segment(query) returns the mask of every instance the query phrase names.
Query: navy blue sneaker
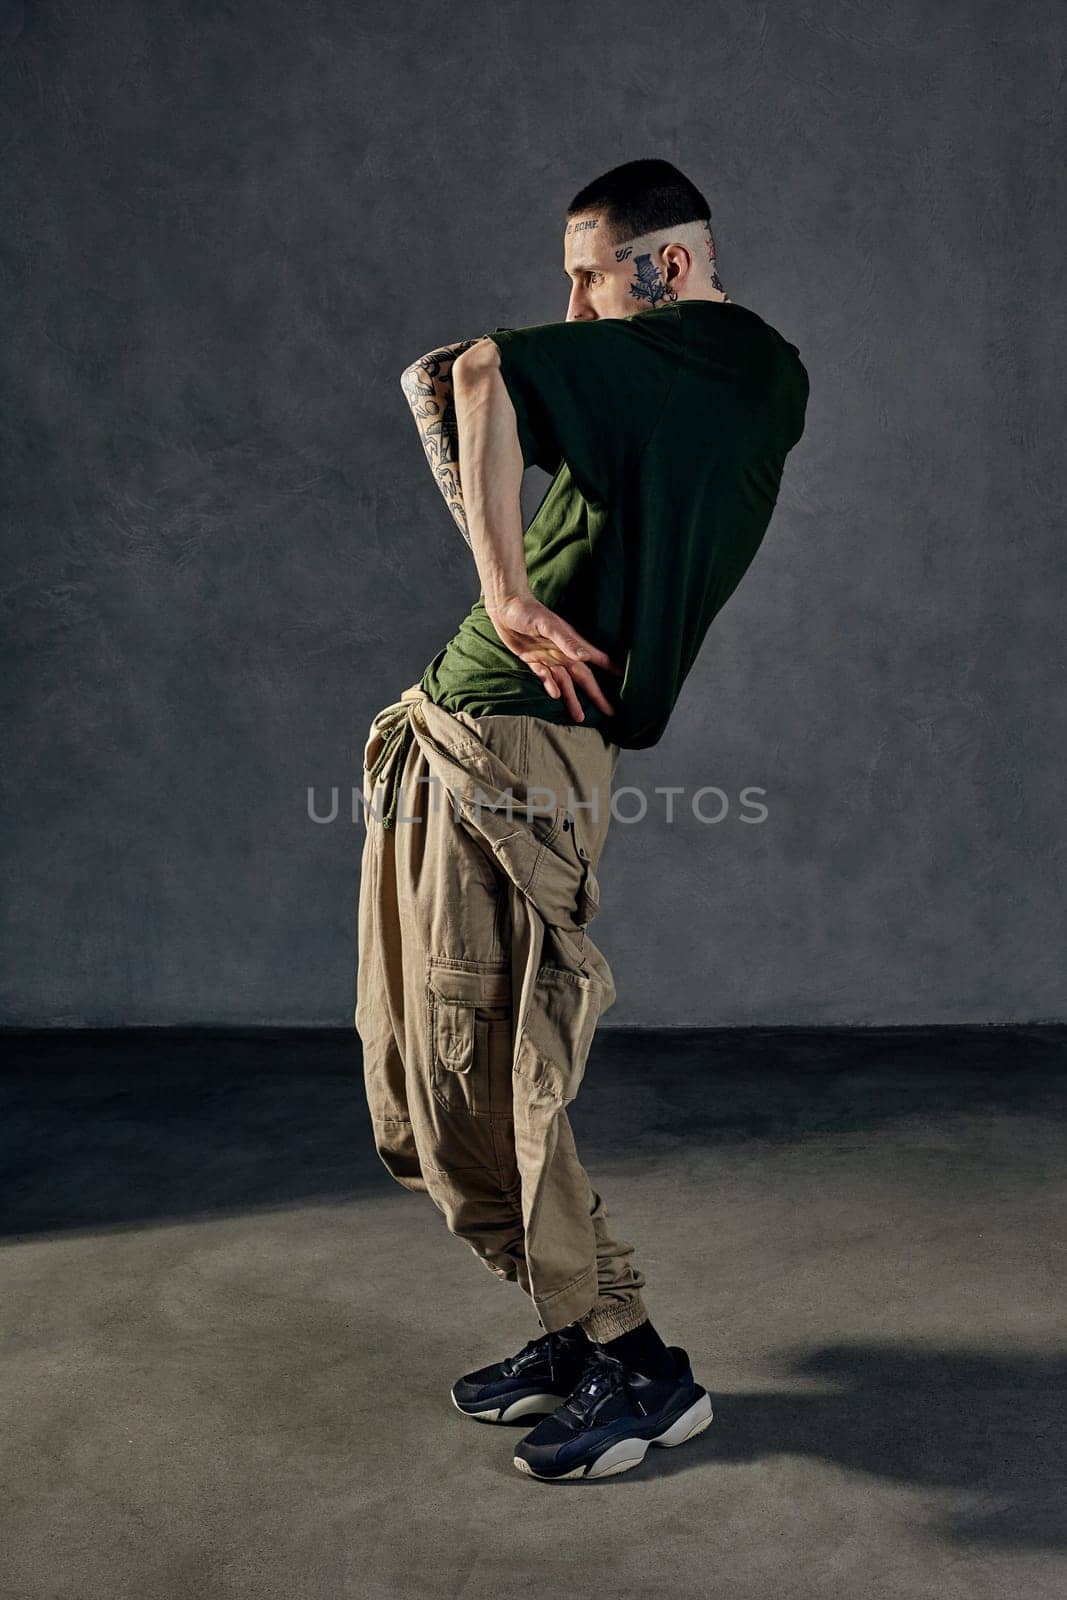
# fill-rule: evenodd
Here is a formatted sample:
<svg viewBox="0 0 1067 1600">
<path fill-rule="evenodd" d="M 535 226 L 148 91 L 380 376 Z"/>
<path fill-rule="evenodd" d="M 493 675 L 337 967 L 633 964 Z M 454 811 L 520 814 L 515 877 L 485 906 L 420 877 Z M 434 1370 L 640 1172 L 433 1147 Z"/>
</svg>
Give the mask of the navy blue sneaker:
<svg viewBox="0 0 1067 1600">
<path fill-rule="evenodd" d="M 574 1390 L 563 1403 L 518 1442 L 513 1464 L 525 1474 L 547 1480 L 597 1478 L 619 1473 L 639 1465 L 650 1445 L 676 1446 L 705 1429 L 714 1416 L 708 1392 L 695 1382 L 687 1353 L 679 1347 L 670 1346 L 676 1365 L 675 1377 L 649 1379 L 598 1348 L 593 1349 Z"/>
<path fill-rule="evenodd" d="M 530 1341 L 514 1355 L 466 1374 L 453 1385 L 451 1392 L 453 1403 L 464 1414 L 486 1422 L 504 1422 L 539 1413 L 550 1413 L 573 1391 L 588 1357 L 595 1348 L 582 1329 L 572 1325 Z"/>
</svg>

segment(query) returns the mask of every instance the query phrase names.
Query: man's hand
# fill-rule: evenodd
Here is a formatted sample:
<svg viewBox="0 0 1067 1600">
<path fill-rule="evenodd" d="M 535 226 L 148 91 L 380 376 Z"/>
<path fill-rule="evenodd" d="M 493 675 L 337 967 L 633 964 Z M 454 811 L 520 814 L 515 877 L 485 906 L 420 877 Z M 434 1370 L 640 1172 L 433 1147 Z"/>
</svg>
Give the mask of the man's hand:
<svg viewBox="0 0 1067 1600">
<path fill-rule="evenodd" d="M 576 685 L 605 713 L 613 716 L 615 709 L 605 696 L 591 669 L 593 664 L 622 677 L 624 670 L 602 650 L 592 644 L 560 616 L 529 595 L 510 597 L 486 609 L 493 626 L 506 646 L 540 678 L 551 698 L 563 699 L 574 721 L 583 723 L 585 716 L 576 694 Z"/>
</svg>

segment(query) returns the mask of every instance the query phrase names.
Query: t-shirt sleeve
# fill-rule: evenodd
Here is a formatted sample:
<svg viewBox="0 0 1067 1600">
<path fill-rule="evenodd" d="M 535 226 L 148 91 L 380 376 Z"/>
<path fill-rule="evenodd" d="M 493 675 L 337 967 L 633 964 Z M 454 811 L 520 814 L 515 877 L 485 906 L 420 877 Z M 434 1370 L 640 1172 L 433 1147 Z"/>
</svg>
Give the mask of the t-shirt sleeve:
<svg viewBox="0 0 1067 1600">
<path fill-rule="evenodd" d="M 565 460 L 579 488 L 590 498 L 609 500 L 634 468 L 663 408 L 671 385 L 674 363 L 664 359 L 663 342 L 646 338 L 637 318 L 542 324 L 520 329 L 499 328 L 487 335 L 498 346 L 503 380 L 514 408 L 524 466 L 536 465 L 553 474 Z"/>
</svg>

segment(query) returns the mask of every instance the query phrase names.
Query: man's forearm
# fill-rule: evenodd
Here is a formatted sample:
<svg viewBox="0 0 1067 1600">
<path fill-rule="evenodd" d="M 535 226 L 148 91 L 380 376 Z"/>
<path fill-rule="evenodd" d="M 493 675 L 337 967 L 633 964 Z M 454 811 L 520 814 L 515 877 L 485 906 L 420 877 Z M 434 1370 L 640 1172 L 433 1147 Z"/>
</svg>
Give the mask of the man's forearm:
<svg viewBox="0 0 1067 1600">
<path fill-rule="evenodd" d="M 452 369 L 455 359 L 477 341 L 471 339 L 442 347 L 427 354 L 407 368 L 401 377 L 401 385 L 418 428 L 428 462 L 447 505 L 468 545 L 471 541 L 459 469 L 458 434 L 452 377 Z"/>
<path fill-rule="evenodd" d="M 491 340 L 482 340 L 456 367 L 453 379 L 458 451 L 462 462 L 463 488 L 467 528 L 489 616 L 507 598 L 530 595 L 523 537 L 520 491 L 524 469 L 515 413 L 500 371 L 499 354 Z"/>
</svg>

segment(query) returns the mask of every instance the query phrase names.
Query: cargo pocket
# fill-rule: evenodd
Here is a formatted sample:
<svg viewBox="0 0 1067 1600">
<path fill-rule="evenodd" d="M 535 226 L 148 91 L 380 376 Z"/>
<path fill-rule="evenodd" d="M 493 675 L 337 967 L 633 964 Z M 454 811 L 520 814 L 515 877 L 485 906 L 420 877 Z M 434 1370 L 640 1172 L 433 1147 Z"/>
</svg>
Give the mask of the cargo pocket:
<svg viewBox="0 0 1067 1600">
<path fill-rule="evenodd" d="M 537 907 L 544 921 L 552 927 L 568 930 L 583 929 L 599 913 L 600 889 L 589 854 L 580 840 L 575 815 L 565 807 L 557 807 L 553 824 L 541 839 L 529 879 L 522 887 Z"/>
<path fill-rule="evenodd" d="M 428 970 L 428 986 L 431 1090 L 438 1103 L 446 1110 L 482 1117 L 508 1117 L 511 1113 L 512 1020 L 510 967 L 507 962 L 483 963 L 447 958 L 430 958 Z"/>
<path fill-rule="evenodd" d="M 583 929 L 598 915 L 600 907 L 600 891 L 598 879 L 592 867 L 591 857 L 579 837 L 577 823 L 573 813 L 567 813 L 562 825 L 563 832 L 568 834 L 571 846 L 577 859 L 579 875 L 574 920 L 578 928 Z"/>
<path fill-rule="evenodd" d="M 567 1106 L 578 1093 L 601 1010 L 601 990 L 597 979 L 574 971 L 545 964 L 539 969 L 529 1007 L 515 1053 L 514 1071 L 538 1096 L 560 1106 Z"/>
</svg>

